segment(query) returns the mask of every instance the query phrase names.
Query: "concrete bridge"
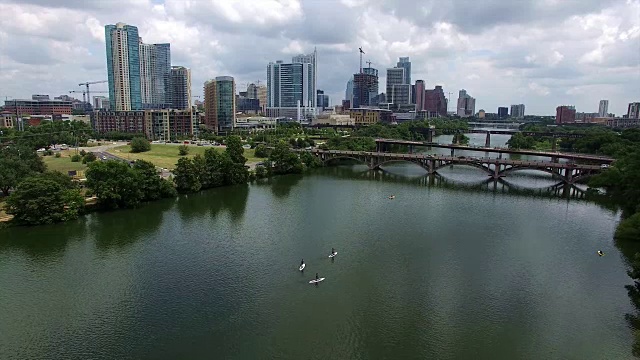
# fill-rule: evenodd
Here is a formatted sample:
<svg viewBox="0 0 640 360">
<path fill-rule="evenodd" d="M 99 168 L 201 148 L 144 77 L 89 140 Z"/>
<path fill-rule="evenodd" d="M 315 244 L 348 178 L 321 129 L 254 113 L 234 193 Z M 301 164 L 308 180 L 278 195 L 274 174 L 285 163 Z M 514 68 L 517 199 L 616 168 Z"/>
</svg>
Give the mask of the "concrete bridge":
<svg viewBox="0 0 640 360">
<path fill-rule="evenodd" d="M 402 145 L 408 147 L 411 154 L 416 147 L 427 147 L 446 148 L 451 149 L 451 156 L 455 156 L 455 150 L 461 150 L 490 153 L 498 153 L 500 159 L 503 154 L 513 154 L 528 155 L 544 157 L 548 157 L 554 162 L 558 162 L 559 159 L 567 159 L 573 161 L 578 161 L 599 164 L 611 164 L 615 159 L 596 155 L 571 153 L 562 153 L 551 151 L 519 150 L 504 148 L 478 147 L 455 144 L 441 144 L 425 142 L 388 139 L 376 139 L 376 152 L 385 152 L 389 147 L 389 145 Z"/>
<path fill-rule="evenodd" d="M 462 165 L 474 167 L 487 172 L 489 176 L 496 180 L 507 175 L 512 172 L 522 170 L 535 170 L 545 172 L 566 183 L 571 184 L 600 172 L 602 167 L 595 165 L 590 165 L 550 162 L 538 161 L 528 161 L 504 159 L 467 157 L 462 156 L 458 157 L 431 155 L 373 152 L 311 149 L 313 150 L 294 150 L 298 152 L 308 152 L 317 157 L 325 163 L 339 159 L 352 159 L 364 163 L 371 169 L 379 169 L 384 165 L 394 162 L 409 162 L 417 165 L 426 170 L 428 174 L 436 174 L 438 170 L 447 166 Z"/>
</svg>

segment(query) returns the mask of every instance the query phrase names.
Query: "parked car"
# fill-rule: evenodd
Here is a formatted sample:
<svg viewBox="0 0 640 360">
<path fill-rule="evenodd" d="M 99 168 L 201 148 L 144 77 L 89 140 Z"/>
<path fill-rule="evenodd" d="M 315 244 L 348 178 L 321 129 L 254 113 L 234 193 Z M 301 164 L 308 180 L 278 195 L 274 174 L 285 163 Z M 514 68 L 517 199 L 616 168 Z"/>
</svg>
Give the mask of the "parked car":
<svg viewBox="0 0 640 360">
<path fill-rule="evenodd" d="M 609 166 L 608 164 L 601 164 L 600 168 L 602 169 L 606 169 L 610 167 Z"/>
</svg>

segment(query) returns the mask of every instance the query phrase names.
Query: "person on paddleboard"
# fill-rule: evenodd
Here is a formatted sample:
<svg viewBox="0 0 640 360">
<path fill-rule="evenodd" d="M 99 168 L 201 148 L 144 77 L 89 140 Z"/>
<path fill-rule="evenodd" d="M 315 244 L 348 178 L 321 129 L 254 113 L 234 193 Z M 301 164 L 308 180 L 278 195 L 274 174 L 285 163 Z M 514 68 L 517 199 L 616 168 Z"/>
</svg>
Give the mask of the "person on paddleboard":
<svg viewBox="0 0 640 360">
<path fill-rule="evenodd" d="M 318 273 L 317 272 L 315 277 L 316 281 L 319 279 Z"/>
<path fill-rule="evenodd" d="M 332 249 L 331 254 L 335 254 L 335 250 L 332 246 Z"/>
<path fill-rule="evenodd" d="M 304 263 L 304 260 L 302 258 L 300 265 L 301 267 Z"/>
</svg>

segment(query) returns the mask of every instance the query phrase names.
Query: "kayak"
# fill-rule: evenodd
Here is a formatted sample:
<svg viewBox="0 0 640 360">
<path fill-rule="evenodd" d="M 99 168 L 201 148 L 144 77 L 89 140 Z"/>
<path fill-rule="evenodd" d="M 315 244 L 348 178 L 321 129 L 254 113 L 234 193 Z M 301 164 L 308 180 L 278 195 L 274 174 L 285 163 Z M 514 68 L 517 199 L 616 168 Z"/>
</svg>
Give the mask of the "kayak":
<svg viewBox="0 0 640 360">
<path fill-rule="evenodd" d="M 336 256 L 338 252 L 336 250 L 336 252 L 329 255 L 329 256 L 327 257 L 332 258 Z"/>
<path fill-rule="evenodd" d="M 306 264 L 303 263 L 299 268 L 300 271 L 303 271 L 306 265 Z"/>
<path fill-rule="evenodd" d="M 314 279 L 308 282 L 311 284 L 318 283 L 326 279 L 324 278 L 318 278 L 320 279 L 315 280 L 317 279 Z"/>
</svg>

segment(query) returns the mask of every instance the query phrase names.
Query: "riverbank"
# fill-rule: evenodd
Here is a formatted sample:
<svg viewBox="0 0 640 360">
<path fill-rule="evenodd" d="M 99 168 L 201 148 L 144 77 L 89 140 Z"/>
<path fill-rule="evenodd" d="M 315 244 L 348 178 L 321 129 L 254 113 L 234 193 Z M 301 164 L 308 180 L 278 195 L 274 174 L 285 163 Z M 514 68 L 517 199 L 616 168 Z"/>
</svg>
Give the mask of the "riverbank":
<svg viewBox="0 0 640 360">
<path fill-rule="evenodd" d="M 148 161 L 159 167 L 174 170 L 178 160 L 183 156 L 179 155 L 178 146 L 183 144 L 151 144 L 151 150 L 145 152 L 135 153 L 131 153 L 131 147 L 128 145 L 118 146 L 107 150 L 108 153 L 121 158 L 129 160 L 143 160 Z M 222 146 L 199 146 L 192 144 L 187 145 L 190 152 L 183 157 L 192 158 L 199 153 L 202 157 L 207 149 L 213 149 L 219 152 L 224 151 L 226 147 Z M 254 149 L 244 149 L 244 155 L 247 159 L 247 164 L 255 164 L 265 159 L 255 157 Z"/>
</svg>

